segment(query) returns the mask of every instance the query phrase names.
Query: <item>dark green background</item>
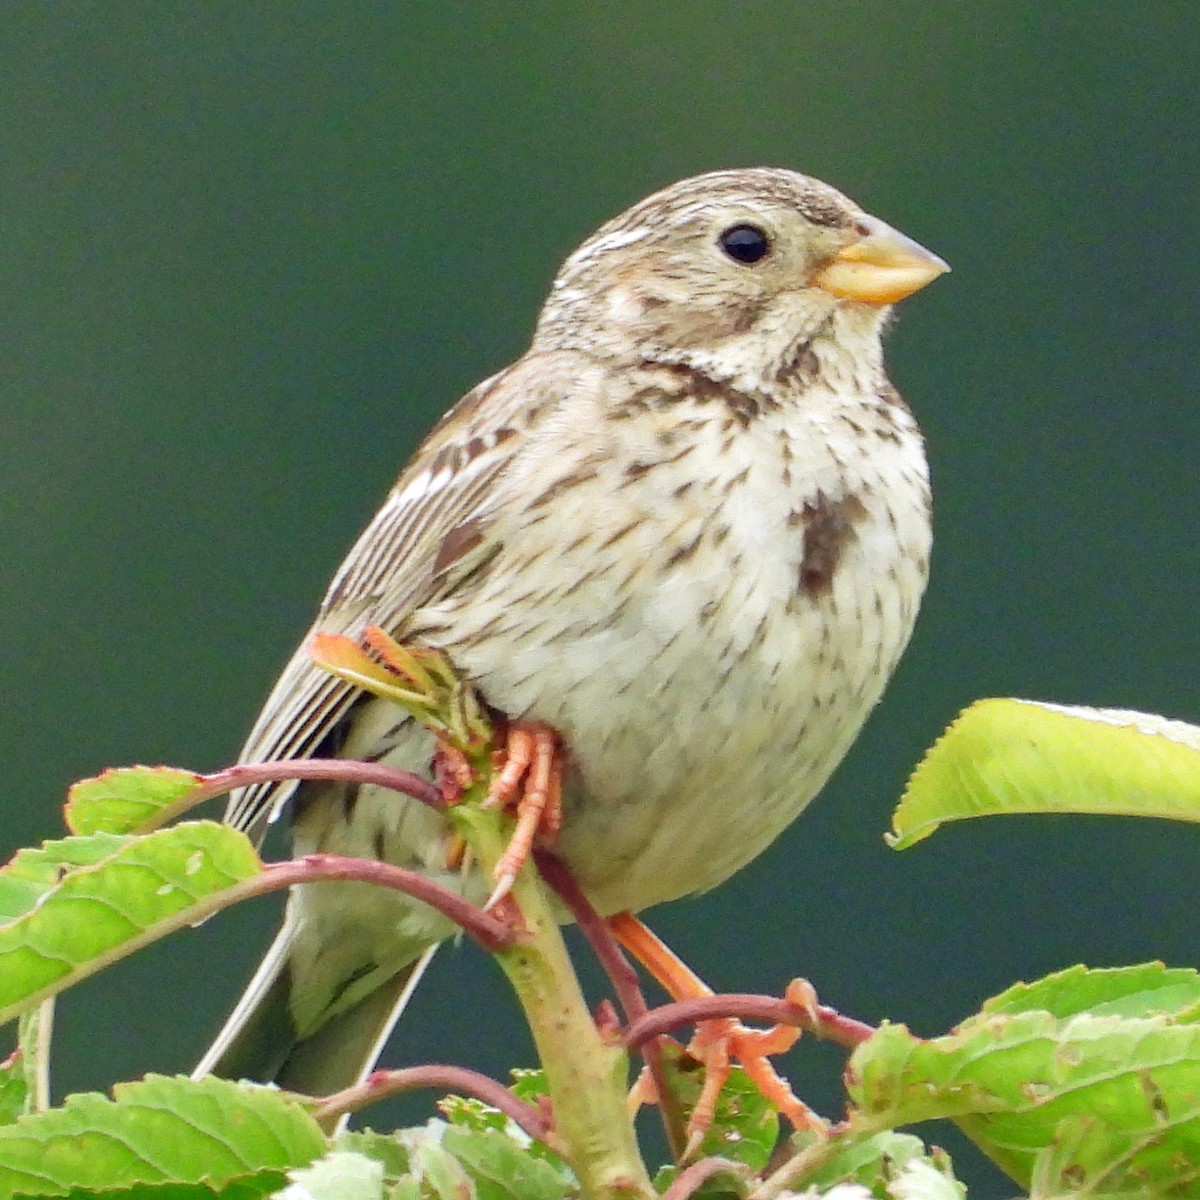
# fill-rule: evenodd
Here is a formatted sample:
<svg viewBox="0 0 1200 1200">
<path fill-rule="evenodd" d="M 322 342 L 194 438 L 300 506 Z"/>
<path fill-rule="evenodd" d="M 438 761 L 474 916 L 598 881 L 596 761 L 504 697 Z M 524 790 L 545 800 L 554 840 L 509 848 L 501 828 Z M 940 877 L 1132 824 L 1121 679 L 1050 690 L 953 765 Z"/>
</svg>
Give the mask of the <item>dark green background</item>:
<svg viewBox="0 0 1200 1200">
<path fill-rule="evenodd" d="M 904 856 L 885 850 L 880 837 L 909 768 L 958 709 L 979 695 L 1008 694 L 1136 707 L 1199 720 L 1196 526 L 1200 424 L 1196 394 L 1198 22 L 1195 5 L 909 0 L 659 4 L 139 3 L 7 4 L 0 15 L 0 669 L 5 850 L 56 833 L 63 786 L 108 764 L 159 760 L 206 769 L 228 761 L 343 553 L 423 430 L 468 386 L 520 353 L 557 262 L 600 222 L 655 187 L 702 169 L 768 163 L 824 177 L 951 261 L 955 272 L 904 306 L 890 362 L 928 433 L 937 507 L 936 569 L 917 636 L 881 709 L 819 803 L 762 860 L 713 895 L 655 912 L 653 923 L 717 987 L 773 990 L 803 971 L 829 1001 L 860 1017 L 908 1019 L 923 1034 L 943 1030 L 1004 984 L 1074 962 L 1194 961 L 1200 834 L 1190 827 L 1115 820 L 1012 819 L 955 827 Z M 265 938 L 266 909 L 216 921 L 98 979 L 61 1004 L 60 1089 L 189 1065 L 233 998 Z M 496 971 L 470 948 L 445 954 L 406 1024 L 393 1061 L 454 1057 L 497 1069 L 528 1054 Z M 836 1057 L 808 1052 L 795 1062 L 809 1094 L 830 1107 Z"/>
</svg>

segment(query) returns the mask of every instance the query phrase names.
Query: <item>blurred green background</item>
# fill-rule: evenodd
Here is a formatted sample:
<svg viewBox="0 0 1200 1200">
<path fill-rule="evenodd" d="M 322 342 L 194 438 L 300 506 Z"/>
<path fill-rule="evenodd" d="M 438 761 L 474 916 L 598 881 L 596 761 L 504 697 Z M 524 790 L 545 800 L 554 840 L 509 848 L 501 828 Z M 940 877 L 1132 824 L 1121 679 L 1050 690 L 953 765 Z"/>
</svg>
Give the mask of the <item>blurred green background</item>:
<svg viewBox="0 0 1200 1200">
<path fill-rule="evenodd" d="M 654 912 L 653 924 L 715 987 L 773 991 L 799 972 L 846 1012 L 939 1033 L 1007 983 L 1072 963 L 1195 962 L 1200 831 L 1128 820 L 1015 819 L 955 827 L 902 856 L 880 840 L 908 770 L 956 711 L 977 696 L 1003 694 L 1137 707 L 1199 721 L 1197 299 L 1197 8 L 1188 4 L 908 0 L 717 3 L 61 3 L 0 11 L 0 609 L 5 851 L 57 833 L 64 785 L 109 764 L 162 761 L 208 769 L 229 760 L 344 552 L 422 432 L 465 389 L 521 352 L 557 262 L 600 222 L 652 189 L 692 172 L 736 165 L 788 165 L 824 178 L 951 261 L 954 273 L 905 305 L 889 347 L 893 376 L 924 424 L 934 470 L 937 526 L 934 576 L 916 638 L 886 699 L 824 796 L 763 859 L 714 894 Z M 212 922 L 98 979 L 63 1002 L 56 1079 L 60 1091 L 192 1064 L 267 941 L 266 906 Z M 470 947 L 443 955 L 392 1049 L 392 1062 L 453 1058 L 496 1071 L 529 1055 L 498 973 Z M 838 1056 L 806 1049 L 792 1062 L 810 1099 L 833 1106 Z"/>
</svg>

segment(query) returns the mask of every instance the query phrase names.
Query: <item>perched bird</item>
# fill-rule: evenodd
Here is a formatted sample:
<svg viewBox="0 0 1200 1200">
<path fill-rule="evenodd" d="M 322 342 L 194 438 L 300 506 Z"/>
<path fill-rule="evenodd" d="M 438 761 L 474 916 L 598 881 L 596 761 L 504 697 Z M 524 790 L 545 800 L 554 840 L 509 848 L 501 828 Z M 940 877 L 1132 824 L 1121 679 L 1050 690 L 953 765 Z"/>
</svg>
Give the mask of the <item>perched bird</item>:
<svg viewBox="0 0 1200 1200">
<path fill-rule="evenodd" d="M 806 806 L 847 751 L 906 647 L 926 581 L 931 542 L 929 478 L 919 427 L 885 373 L 880 339 L 892 304 L 934 280 L 947 265 L 827 185 L 785 169 L 740 169 L 699 175 L 655 193 L 599 229 L 560 268 L 525 355 L 469 392 L 429 434 L 332 580 L 312 630 L 356 638 L 376 624 L 405 644 L 441 649 L 496 713 L 555 730 L 564 751 L 563 820 L 555 849 L 601 914 L 634 911 L 714 887 L 762 852 Z M 199 1071 L 262 1079 L 319 1095 L 352 1083 L 370 1068 L 430 949 L 454 931 L 446 919 L 411 899 L 357 882 L 295 889 L 282 932 Z M 438 812 L 390 791 L 327 782 L 254 786 L 233 797 L 226 819 L 257 839 L 290 798 L 296 854 L 324 851 L 413 866 L 482 901 L 490 882 L 447 865 L 448 824 Z M 305 640 L 277 682 L 241 754 L 241 762 L 337 754 L 428 773 L 434 740 L 401 710 L 314 667 Z"/>
</svg>

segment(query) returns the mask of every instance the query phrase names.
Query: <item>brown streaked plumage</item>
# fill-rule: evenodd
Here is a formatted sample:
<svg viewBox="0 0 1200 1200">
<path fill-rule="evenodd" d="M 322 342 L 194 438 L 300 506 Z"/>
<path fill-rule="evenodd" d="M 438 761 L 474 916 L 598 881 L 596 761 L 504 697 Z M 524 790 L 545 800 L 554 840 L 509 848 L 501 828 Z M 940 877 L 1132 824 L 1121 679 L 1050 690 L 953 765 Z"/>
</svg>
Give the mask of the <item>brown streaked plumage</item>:
<svg viewBox="0 0 1200 1200">
<path fill-rule="evenodd" d="M 642 201 L 592 235 L 561 267 L 526 355 L 467 394 L 430 433 L 333 579 L 313 629 L 358 638 L 369 624 L 446 652 L 495 710 L 548 725 L 561 736 L 570 764 L 558 851 L 600 911 L 636 910 L 716 885 L 762 851 L 801 811 L 838 763 L 880 694 L 909 637 L 926 578 L 930 545 L 928 478 L 919 430 L 885 375 L 880 338 L 889 305 L 932 280 L 945 265 L 826 185 L 784 169 L 724 171 L 683 181 Z M 201 1070 L 274 1079 L 302 1091 L 332 1091 L 368 1069 L 431 948 L 452 930 L 425 906 L 358 884 L 325 885 L 292 895 L 284 931 Z M 425 871 L 479 899 L 487 883 L 446 867 L 444 819 L 404 797 L 325 783 L 250 788 L 232 800 L 227 820 L 257 837 L 293 795 L 295 849 L 375 856 Z M 314 668 L 302 644 L 272 692 L 241 755 L 244 761 L 338 753 L 427 772 L 433 743 L 397 710 Z"/>
</svg>

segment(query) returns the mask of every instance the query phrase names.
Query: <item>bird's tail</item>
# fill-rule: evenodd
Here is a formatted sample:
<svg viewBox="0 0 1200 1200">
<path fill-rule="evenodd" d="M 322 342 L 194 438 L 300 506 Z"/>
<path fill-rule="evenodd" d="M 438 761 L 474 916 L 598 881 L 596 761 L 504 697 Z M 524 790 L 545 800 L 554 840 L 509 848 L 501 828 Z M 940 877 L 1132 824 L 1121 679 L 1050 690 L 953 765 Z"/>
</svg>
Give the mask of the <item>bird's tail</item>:
<svg viewBox="0 0 1200 1200">
<path fill-rule="evenodd" d="M 235 1009 L 193 1073 L 195 1079 L 211 1074 L 225 1078 L 277 1083 L 283 1089 L 321 1097 L 359 1083 L 372 1070 L 393 1027 L 400 1018 L 436 949 L 435 943 L 379 987 L 302 1039 L 297 1035 L 290 1009 L 291 978 L 288 961 L 297 928 L 291 912 Z"/>
</svg>

